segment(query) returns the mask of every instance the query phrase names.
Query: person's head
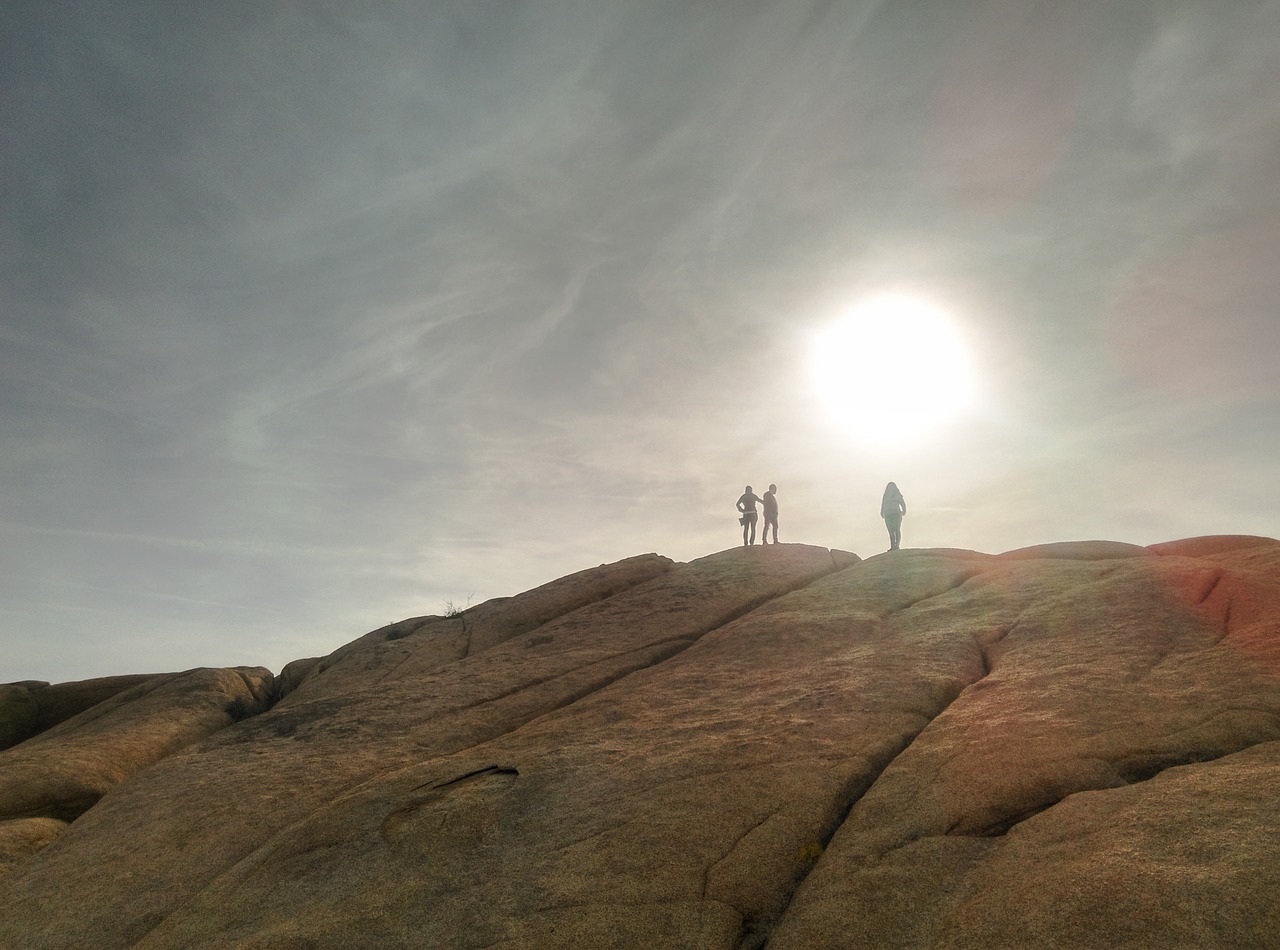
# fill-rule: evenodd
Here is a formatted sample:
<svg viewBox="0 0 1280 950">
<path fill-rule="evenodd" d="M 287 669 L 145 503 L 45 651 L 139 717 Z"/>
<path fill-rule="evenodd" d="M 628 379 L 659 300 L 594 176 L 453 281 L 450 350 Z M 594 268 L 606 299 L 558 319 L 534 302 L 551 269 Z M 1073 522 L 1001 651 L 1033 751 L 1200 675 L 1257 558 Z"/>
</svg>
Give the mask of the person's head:
<svg viewBox="0 0 1280 950">
<path fill-rule="evenodd" d="M 771 483 L 769 486 L 768 491 L 772 493 L 776 493 L 777 489 L 776 485 Z"/>
<path fill-rule="evenodd" d="M 890 481 L 887 485 L 885 491 L 885 496 L 892 496 L 900 494 L 900 491 L 894 482 Z"/>
<path fill-rule="evenodd" d="M 748 494 L 752 493 L 752 486 L 748 485 L 745 488 L 745 493 L 749 493 Z"/>
</svg>

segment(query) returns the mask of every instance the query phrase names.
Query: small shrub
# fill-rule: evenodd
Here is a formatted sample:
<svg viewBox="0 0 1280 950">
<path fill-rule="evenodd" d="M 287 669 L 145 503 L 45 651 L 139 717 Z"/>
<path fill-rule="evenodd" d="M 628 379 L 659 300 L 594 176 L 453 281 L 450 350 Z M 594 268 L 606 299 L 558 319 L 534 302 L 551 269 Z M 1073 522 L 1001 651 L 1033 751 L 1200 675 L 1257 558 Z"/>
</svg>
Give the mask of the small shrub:
<svg viewBox="0 0 1280 950">
<path fill-rule="evenodd" d="M 450 599 L 443 602 L 443 616 L 447 618 L 455 617 L 460 615 L 471 606 L 471 601 L 474 596 L 474 591 L 468 597 L 465 604 L 460 606 Z"/>
</svg>

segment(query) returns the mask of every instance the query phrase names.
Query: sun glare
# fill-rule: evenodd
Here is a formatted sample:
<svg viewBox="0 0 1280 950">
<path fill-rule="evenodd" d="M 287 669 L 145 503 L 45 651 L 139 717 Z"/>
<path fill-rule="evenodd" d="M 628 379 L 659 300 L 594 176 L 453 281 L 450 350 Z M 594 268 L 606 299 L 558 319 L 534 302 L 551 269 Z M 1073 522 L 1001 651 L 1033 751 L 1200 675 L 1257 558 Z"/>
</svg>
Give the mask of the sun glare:
<svg viewBox="0 0 1280 950">
<path fill-rule="evenodd" d="M 817 335 L 812 346 L 812 380 L 816 393 L 831 421 L 862 442 L 886 449 L 914 444 L 939 431 L 972 408 L 976 395 L 975 377 L 967 347 L 953 320 L 940 308 L 920 298 L 897 294 L 869 298 Z"/>
</svg>

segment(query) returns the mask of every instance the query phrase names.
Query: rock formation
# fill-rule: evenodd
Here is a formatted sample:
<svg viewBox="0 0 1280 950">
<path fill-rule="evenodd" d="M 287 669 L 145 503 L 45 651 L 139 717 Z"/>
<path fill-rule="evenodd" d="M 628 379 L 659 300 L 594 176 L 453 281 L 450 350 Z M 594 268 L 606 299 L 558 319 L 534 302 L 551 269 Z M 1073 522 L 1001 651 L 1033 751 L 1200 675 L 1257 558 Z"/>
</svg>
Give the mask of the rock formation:
<svg viewBox="0 0 1280 950">
<path fill-rule="evenodd" d="M 1228 536 L 1143 547 L 1102 542 L 1046 545 L 995 556 L 955 550 L 901 551 L 868 559 L 803 545 L 738 548 L 682 565 L 652 554 L 597 568 L 448 617 L 421 617 L 377 630 L 328 656 L 296 662 L 273 681 L 266 671 L 195 671 L 163 701 L 201 723 L 162 734 L 154 678 L 0 754 L 0 946 L 11 947 L 771 947 L 1274 947 L 1280 927 L 1280 542 Z"/>
<path fill-rule="evenodd" d="M 58 724 L 126 690 L 154 678 L 151 674 L 108 677 L 53 685 L 46 682 L 30 681 L 0 685 L 0 749 L 8 748 Z"/>
<path fill-rule="evenodd" d="M 134 773 L 240 719 L 262 712 L 270 695 L 273 677 L 267 669 L 241 669 L 229 670 L 198 669 L 185 673 L 146 677 L 132 689 L 126 689 L 0 755 L 0 820 L 43 817 L 72 821 L 90 808 L 109 790 Z"/>
</svg>

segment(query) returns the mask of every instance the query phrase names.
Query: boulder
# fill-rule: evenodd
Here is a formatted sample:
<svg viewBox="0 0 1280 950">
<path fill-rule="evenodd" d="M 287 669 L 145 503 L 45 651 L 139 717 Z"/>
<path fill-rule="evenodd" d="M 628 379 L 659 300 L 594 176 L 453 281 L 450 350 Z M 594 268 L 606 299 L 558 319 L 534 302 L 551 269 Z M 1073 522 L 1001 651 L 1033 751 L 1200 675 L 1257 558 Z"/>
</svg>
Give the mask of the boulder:
<svg viewBox="0 0 1280 950">
<path fill-rule="evenodd" d="M 40 707 L 39 731 L 50 729 L 95 706 L 125 691 L 145 683 L 161 674 L 129 674 L 54 684 L 47 684 L 33 692 Z"/>
<path fill-rule="evenodd" d="M 198 669 L 184 673 L 153 677 L 0 754 L 0 819 L 46 817 L 72 821 L 94 805 L 106 792 L 132 774 L 235 721 L 262 711 L 270 695 L 273 674 L 262 668 Z"/>
<path fill-rule="evenodd" d="M 108 677 L 54 684 L 30 681 L 0 686 L 0 750 L 6 749 L 65 721 L 121 692 L 153 678 L 154 673 Z"/>
</svg>

